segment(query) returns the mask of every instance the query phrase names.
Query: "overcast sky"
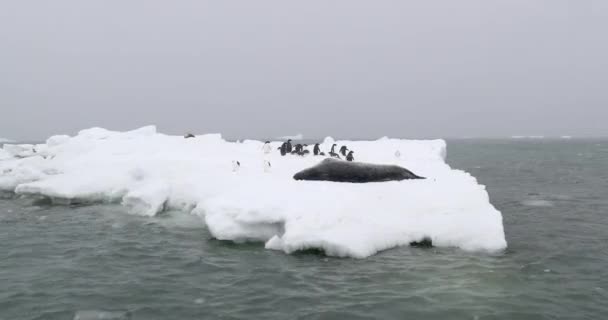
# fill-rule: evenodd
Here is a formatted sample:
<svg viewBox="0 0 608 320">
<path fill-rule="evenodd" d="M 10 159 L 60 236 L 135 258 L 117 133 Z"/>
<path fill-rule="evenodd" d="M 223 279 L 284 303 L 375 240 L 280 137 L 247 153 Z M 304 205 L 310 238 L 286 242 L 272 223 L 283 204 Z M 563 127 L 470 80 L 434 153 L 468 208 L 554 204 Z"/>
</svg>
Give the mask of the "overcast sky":
<svg viewBox="0 0 608 320">
<path fill-rule="evenodd" d="M 41 139 L 56 133 L 72 133 L 93 126 L 124 130 L 155 123 L 162 132 L 180 134 L 187 132 L 220 132 L 230 138 L 259 138 L 301 133 L 308 137 L 369 138 L 387 135 L 397 137 L 492 137 L 518 135 L 541 135 L 608 136 L 608 0 L 579 0 L 363 1 L 352 0 L 260 1 L 55 0 L 50 1 L 0 0 L 0 136 L 21 140 Z"/>
</svg>

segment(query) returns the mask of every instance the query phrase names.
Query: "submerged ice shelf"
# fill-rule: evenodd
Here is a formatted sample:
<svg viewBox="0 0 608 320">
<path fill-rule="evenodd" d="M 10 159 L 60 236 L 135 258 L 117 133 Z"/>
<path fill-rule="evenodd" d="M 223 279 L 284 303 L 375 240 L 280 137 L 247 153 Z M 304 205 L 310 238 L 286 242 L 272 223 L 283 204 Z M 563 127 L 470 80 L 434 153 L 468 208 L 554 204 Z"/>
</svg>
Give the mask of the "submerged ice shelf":
<svg viewBox="0 0 608 320">
<path fill-rule="evenodd" d="M 272 152 L 266 155 L 260 141 L 227 142 L 217 134 L 201 135 L 191 139 L 157 133 L 155 127 L 151 126 L 127 132 L 115 132 L 99 128 L 85 129 L 75 136 L 52 136 L 46 143 L 37 145 L 6 145 L 0 152 L 0 190 L 25 195 L 45 196 L 59 202 L 120 202 L 133 214 L 153 216 L 167 209 L 183 210 L 200 216 L 213 236 L 219 239 L 237 241 L 263 241 L 266 248 L 291 252 L 317 247 L 330 255 L 363 258 L 389 248 L 428 238 L 437 246 L 451 246 L 469 250 L 494 252 L 506 248 L 501 213 L 492 206 L 485 188 L 466 172 L 452 169 L 445 163 L 446 145 L 443 140 L 417 141 L 384 138 L 374 141 L 336 141 L 356 151 L 357 161 L 400 165 L 428 179 L 360 184 L 292 180 L 294 174 L 321 161 L 324 157 L 288 155 L 282 158 L 277 150 L 281 142 L 272 142 Z M 327 137 L 320 147 L 327 152 L 335 140 Z M 233 173 L 232 160 L 240 161 L 240 169 Z M 265 167 L 265 160 L 271 163 L 271 170 Z"/>
</svg>

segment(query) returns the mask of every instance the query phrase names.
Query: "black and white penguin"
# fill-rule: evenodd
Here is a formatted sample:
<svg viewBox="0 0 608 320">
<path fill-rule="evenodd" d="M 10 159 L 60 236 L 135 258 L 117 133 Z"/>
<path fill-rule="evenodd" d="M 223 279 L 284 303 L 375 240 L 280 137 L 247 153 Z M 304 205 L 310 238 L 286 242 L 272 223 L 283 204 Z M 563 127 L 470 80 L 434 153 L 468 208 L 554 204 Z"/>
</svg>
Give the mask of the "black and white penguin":
<svg viewBox="0 0 608 320">
<path fill-rule="evenodd" d="M 270 144 L 270 141 L 266 141 L 263 146 L 262 149 L 265 154 L 267 154 L 271 153 L 272 148 Z"/>
<path fill-rule="evenodd" d="M 309 154 L 310 152 L 311 151 L 307 150 L 302 149 L 302 150 L 296 153 L 297 155 L 301 156 L 305 156 Z"/>
<path fill-rule="evenodd" d="M 334 144 L 333 144 L 331 149 L 329 153 L 330 156 L 336 158 L 341 159 L 339 155 L 335 152 L 335 147 L 338 145 Z"/>
<path fill-rule="evenodd" d="M 291 153 L 293 148 L 292 147 L 291 141 L 293 140 L 289 139 L 288 139 L 286 143 L 286 151 L 287 153 Z"/>
<path fill-rule="evenodd" d="M 240 168 L 240 162 L 235 160 L 233 160 L 232 163 L 233 168 L 233 172 L 237 172 Z"/>
<path fill-rule="evenodd" d="M 283 143 L 278 149 L 279 149 L 282 156 L 285 156 L 287 152 L 287 143 Z"/>
<path fill-rule="evenodd" d="M 350 151 L 346 157 L 346 160 L 351 162 L 354 161 L 354 157 L 353 155 L 354 151 Z"/>
<path fill-rule="evenodd" d="M 271 168 L 271 163 L 269 161 L 265 160 L 264 163 L 264 172 L 270 172 Z"/>
<path fill-rule="evenodd" d="M 191 138 L 195 138 L 195 136 L 193 134 L 189 133 L 185 134 L 184 137 L 186 139 Z"/>
<path fill-rule="evenodd" d="M 319 143 L 314 144 L 313 153 L 315 156 L 320 155 L 321 152 Z"/>
<path fill-rule="evenodd" d="M 348 155 L 347 154 L 348 149 L 346 145 L 345 147 L 344 144 L 340 149 L 339 151 L 341 155 L 342 154 L 344 156 Z"/>
</svg>

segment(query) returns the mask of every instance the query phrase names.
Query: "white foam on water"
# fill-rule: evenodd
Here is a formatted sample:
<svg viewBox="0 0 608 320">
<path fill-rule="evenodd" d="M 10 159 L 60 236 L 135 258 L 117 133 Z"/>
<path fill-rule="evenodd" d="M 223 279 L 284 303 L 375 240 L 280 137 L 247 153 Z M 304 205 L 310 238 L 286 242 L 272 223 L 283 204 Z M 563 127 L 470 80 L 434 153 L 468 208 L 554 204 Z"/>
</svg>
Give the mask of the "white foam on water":
<svg viewBox="0 0 608 320">
<path fill-rule="evenodd" d="M 538 199 L 529 199 L 522 202 L 523 205 L 533 207 L 550 207 L 554 206 L 553 202 L 549 201 L 550 200 Z"/>
<path fill-rule="evenodd" d="M 465 250 L 497 252 L 506 248 L 501 213 L 491 205 L 487 191 L 468 173 L 450 168 L 445 162 L 447 144 L 442 140 L 416 141 L 384 138 L 374 141 L 336 141 L 328 136 L 321 145 L 322 152 L 328 152 L 332 144 L 345 145 L 357 153 L 357 161 L 399 165 L 429 179 L 360 184 L 292 180 L 294 174 L 321 161 L 324 157 L 288 155 L 282 158 L 277 150 L 282 141 L 270 142 L 272 153 L 266 154 L 261 141 L 246 140 L 238 143 L 227 142 L 218 134 L 200 135 L 190 139 L 157 133 L 154 125 L 127 132 L 118 132 L 97 128 L 83 130 L 76 136 L 56 136 L 49 138 L 44 145 L 9 147 L 8 157 L 0 161 L 0 190 L 22 194 L 48 197 L 56 203 L 122 203 L 132 214 L 152 216 L 166 210 L 178 210 L 199 216 L 215 238 L 238 242 L 263 241 L 266 248 L 288 253 L 313 248 L 322 250 L 328 255 L 363 258 L 384 250 L 429 237 L 436 246 L 458 247 Z M 232 160 L 241 162 L 238 170 L 233 172 Z M 400 150 L 400 157 L 395 157 L 395 150 Z"/>
<path fill-rule="evenodd" d="M 114 311 L 92 310 L 83 310 L 81 311 L 77 311 L 74 316 L 73 320 L 130 320 L 132 317 L 130 311 Z"/>
</svg>

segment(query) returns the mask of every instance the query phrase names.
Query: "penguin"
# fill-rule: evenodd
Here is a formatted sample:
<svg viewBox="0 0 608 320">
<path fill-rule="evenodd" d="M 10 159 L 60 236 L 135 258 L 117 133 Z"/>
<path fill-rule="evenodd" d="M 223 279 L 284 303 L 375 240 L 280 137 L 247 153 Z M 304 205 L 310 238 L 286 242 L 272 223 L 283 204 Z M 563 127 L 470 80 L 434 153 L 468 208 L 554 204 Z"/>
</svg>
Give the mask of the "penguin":
<svg viewBox="0 0 608 320">
<path fill-rule="evenodd" d="M 240 162 L 235 160 L 233 160 L 232 163 L 233 168 L 233 172 L 237 172 L 240 168 Z"/>
<path fill-rule="evenodd" d="M 398 149 L 395 153 L 395 157 L 398 158 L 400 158 L 401 154 L 399 150 Z"/>
<path fill-rule="evenodd" d="M 279 148 L 281 155 L 281 156 L 285 156 L 287 152 L 287 143 L 283 143 Z"/>
<path fill-rule="evenodd" d="M 264 154 L 268 154 L 271 153 L 272 147 L 271 149 L 270 141 L 266 141 L 263 146 L 262 148 L 264 153 Z"/>
<path fill-rule="evenodd" d="M 264 161 L 264 172 L 270 172 L 271 168 L 271 163 L 269 161 L 265 160 Z"/>
<path fill-rule="evenodd" d="M 188 134 L 184 135 L 185 140 L 186 139 L 190 138 L 194 138 L 196 137 L 192 134 L 190 133 L 186 133 Z"/>
<path fill-rule="evenodd" d="M 296 153 L 296 154 L 300 156 L 305 156 L 309 154 L 311 152 L 308 150 L 302 150 Z"/>
<path fill-rule="evenodd" d="M 342 154 L 344 156 L 348 155 L 347 154 L 348 149 L 346 145 L 345 147 L 344 144 L 340 149 L 339 151 L 341 155 Z"/>
<path fill-rule="evenodd" d="M 316 156 L 320 155 L 321 152 L 319 143 L 316 143 L 314 146 L 313 150 L 313 154 Z"/>
<path fill-rule="evenodd" d="M 341 159 L 339 155 L 336 152 L 335 154 L 335 150 L 336 144 L 333 144 L 331 149 L 329 153 L 330 156 L 336 158 Z"/>
<path fill-rule="evenodd" d="M 354 161 L 354 157 L 353 155 L 354 151 L 350 151 L 346 157 L 346 160 L 350 162 Z"/>
<path fill-rule="evenodd" d="M 291 141 L 293 140 L 289 139 L 288 139 L 286 143 L 286 151 L 287 153 L 291 153 L 292 151 L 292 146 Z"/>
<path fill-rule="evenodd" d="M 331 153 L 335 153 L 335 147 L 338 145 L 334 143 L 331 148 L 330 153 L 331 155 Z"/>
</svg>

